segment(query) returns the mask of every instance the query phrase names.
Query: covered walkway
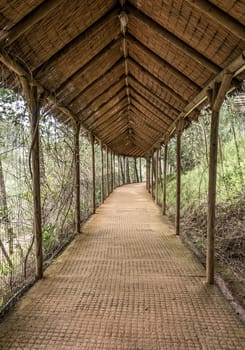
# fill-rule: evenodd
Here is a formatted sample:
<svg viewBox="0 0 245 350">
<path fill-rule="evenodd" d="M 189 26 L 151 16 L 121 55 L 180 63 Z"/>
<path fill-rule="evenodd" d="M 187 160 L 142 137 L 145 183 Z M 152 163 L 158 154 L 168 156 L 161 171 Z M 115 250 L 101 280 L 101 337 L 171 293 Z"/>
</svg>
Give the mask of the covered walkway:
<svg viewBox="0 0 245 350">
<path fill-rule="evenodd" d="M 0 326 L 0 349 L 50 350 L 79 349 L 118 350 L 197 349 L 240 350 L 245 348 L 245 329 L 215 286 L 205 285 L 205 271 L 174 233 L 170 225 L 165 222 L 161 214 L 142 184 L 119 187 L 105 202 L 83 228 L 82 232 L 56 261 L 46 270 L 44 279 L 35 284 L 17 305 Z"/>
</svg>

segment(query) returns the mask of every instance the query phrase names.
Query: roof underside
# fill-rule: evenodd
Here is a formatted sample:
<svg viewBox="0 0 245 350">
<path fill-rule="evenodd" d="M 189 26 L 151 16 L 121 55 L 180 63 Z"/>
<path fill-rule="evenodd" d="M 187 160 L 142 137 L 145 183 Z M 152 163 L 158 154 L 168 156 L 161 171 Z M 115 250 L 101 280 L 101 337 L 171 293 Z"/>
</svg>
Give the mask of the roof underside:
<svg viewBox="0 0 245 350">
<path fill-rule="evenodd" d="M 243 78 L 245 38 L 244 32 L 245 14 L 244 0 L 163 0 L 146 1 L 140 0 L 121 1 L 111 0 L 75 0 L 71 1 L 59 0 L 3 0 L 0 4 L 0 58 L 3 63 L 6 56 L 23 68 L 56 102 L 46 104 L 46 112 L 66 122 L 72 118 L 81 122 L 82 126 L 117 153 L 133 156 L 143 156 L 173 131 L 177 119 L 184 116 L 188 120 L 197 115 L 206 95 L 206 91 L 210 84 L 221 79 L 223 71 L 229 69 L 234 75 L 233 84 L 237 85 Z M 1 69 L 3 73 L 2 83 L 6 86 L 14 86 L 17 77 L 2 64 Z"/>
</svg>

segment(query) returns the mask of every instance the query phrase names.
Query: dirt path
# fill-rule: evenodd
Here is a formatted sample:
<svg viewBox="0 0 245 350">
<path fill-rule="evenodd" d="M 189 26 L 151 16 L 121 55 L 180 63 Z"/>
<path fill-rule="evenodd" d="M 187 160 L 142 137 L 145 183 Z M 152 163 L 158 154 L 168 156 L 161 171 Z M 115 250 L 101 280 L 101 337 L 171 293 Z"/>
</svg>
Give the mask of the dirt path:
<svg viewBox="0 0 245 350">
<path fill-rule="evenodd" d="M 0 349 L 25 350 L 66 350 L 70 349 L 83 350 L 148 350 L 169 349 L 173 350 L 194 349 L 240 350 L 245 348 L 245 328 L 235 315 L 216 287 L 205 286 L 204 270 L 188 250 L 184 247 L 179 238 L 175 237 L 172 230 L 163 220 L 158 209 L 153 203 L 144 186 L 136 184 L 122 187 L 116 190 L 84 227 L 83 232 L 47 270 L 44 279 L 36 284 L 22 299 L 0 325 Z"/>
</svg>

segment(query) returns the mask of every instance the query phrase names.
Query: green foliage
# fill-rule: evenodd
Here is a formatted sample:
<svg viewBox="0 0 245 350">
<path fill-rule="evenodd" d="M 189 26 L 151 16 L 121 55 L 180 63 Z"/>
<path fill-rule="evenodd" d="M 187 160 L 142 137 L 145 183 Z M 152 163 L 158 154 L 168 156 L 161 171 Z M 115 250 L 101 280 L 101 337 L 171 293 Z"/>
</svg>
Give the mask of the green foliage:
<svg viewBox="0 0 245 350">
<path fill-rule="evenodd" d="M 42 229 L 43 239 L 43 246 L 44 250 L 46 250 L 51 246 L 54 244 L 55 238 L 55 230 L 56 228 L 54 224 L 45 224 L 47 225 L 43 225 Z"/>
<path fill-rule="evenodd" d="M 217 204 L 226 201 L 233 202 L 244 191 L 245 169 L 245 115 L 234 112 L 234 98 L 232 97 L 226 100 L 222 107 L 220 118 L 219 139 L 218 165 L 217 170 Z M 184 130 L 182 140 L 182 153 L 181 200 L 181 207 L 182 215 L 188 210 L 195 208 L 203 204 L 207 203 L 208 175 L 208 158 L 210 123 L 210 112 L 206 111 L 199 119 L 198 123 L 193 123 L 188 129 Z M 176 184 L 175 179 L 176 157 L 175 152 L 176 144 L 175 139 L 171 139 L 169 146 L 169 171 L 167 183 L 167 205 L 169 214 L 174 216 L 175 210 L 175 200 Z"/>
</svg>

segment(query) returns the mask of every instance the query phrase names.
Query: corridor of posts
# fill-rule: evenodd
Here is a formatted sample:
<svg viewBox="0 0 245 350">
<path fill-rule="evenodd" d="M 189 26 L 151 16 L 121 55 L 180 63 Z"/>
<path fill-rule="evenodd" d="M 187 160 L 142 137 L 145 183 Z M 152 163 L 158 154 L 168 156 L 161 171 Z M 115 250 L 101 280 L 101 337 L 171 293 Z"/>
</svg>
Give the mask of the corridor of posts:
<svg viewBox="0 0 245 350">
<path fill-rule="evenodd" d="M 205 270 L 175 234 L 173 227 L 163 218 L 159 209 L 152 201 L 143 184 L 131 184 L 117 188 L 82 228 L 82 232 L 52 264 L 45 272 L 44 278 L 35 284 L 18 303 L 0 326 L 0 349 L 9 350 L 21 349 L 30 350 L 54 350 L 77 349 L 120 350 L 195 349 L 242 350 L 245 345 L 245 332 L 243 324 L 237 318 L 233 311 L 216 286 L 208 287 L 205 282 Z"/>
<path fill-rule="evenodd" d="M 232 241 L 222 236 L 223 246 L 217 244 L 217 214 L 220 178 L 226 186 L 226 195 L 234 186 L 233 199 L 242 199 L 244 184 L 242 146 L 244 129 L 240 122 L 242 114 L 235 109 L 235 98 L 244 92 L 245 50 L 245 8 L 243 0 L 168 0 L 164 1 L 112 0 L 72 0 L 9 0 L 0 4 L 0 286 L 0 314 L 4 317 L 0 327 L 0 348 L 5 349 L 216 349 L 244 349 L 244 328 L 215 285 L 215 273 L 217 265 L 217 252 L 228 268 L 232 259 L 236 262 L 230 267 L 240 283 L 244 277 L 242 228 Z M 185 132 L 202 120 L 195 139 L 205 143 L 204 166 L 196 177 L 200 177 L 198 192 L 199 208 L 205 207 L 204 227 L 200 244 L 205 261 L 205 270 L 184 246 L 180 238 L 184 214 L 182 205 L 184 142 Z M 235 143 L 229 152 L 236 153 L 236 163 L 230 162 L 231 174 L 225 172 L 221 130 L 222 118 L 228 114 L 230 118 L 222 132 L 225 139 Z M 174 211 L 171 216 L 173 228 L 167 221 L 170 194 Z M 232 185 L 232 176 L 237 168 L 237 187 Z M 193 152 L 190 138 L 187 156 Z M 234 247 L 239 250 L 232 255 L 230 249 Z M 195 159 L 195 165 L 200 165 L 200 159 Z"/>
</svg>

